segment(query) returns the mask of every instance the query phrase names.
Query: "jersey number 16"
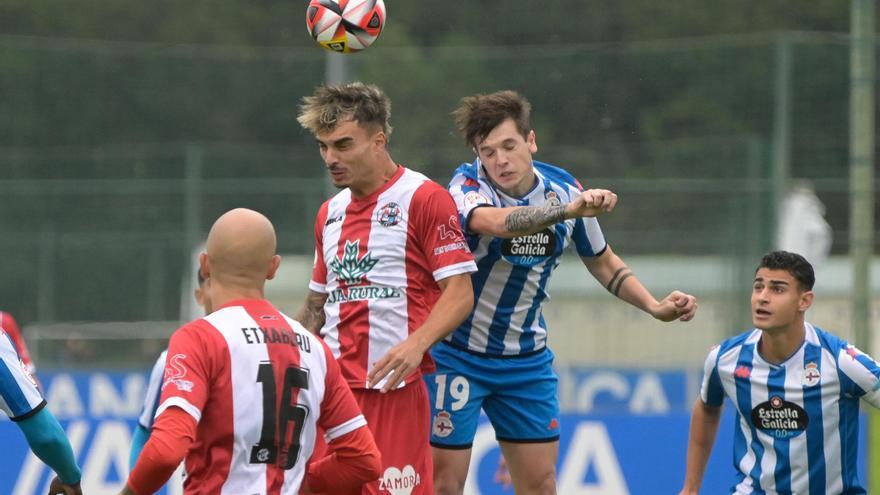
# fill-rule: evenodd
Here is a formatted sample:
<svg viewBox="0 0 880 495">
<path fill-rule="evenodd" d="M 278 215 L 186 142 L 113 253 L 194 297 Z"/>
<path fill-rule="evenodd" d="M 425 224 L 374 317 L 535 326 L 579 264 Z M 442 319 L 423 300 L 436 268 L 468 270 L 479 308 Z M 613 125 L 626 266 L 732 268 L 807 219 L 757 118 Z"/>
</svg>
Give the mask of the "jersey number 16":
<svg viewBox="0 0 880 495">
<path fill-rule="evenodd" d="M 285 470 L 290 469 L 296 464 L 301 446 L 301 435 L 309 409 L 305 406 L 291 403 L 294 389 L 308 389 L 308 369 L 289 367 L 285 370 L 280 407 L 277 403 L 276 383 L 272 363 L 264 362 L 258 366 L 257 382 L 262 384 L 263 406 L 263 421 L 259 443 L 253 446 L 250 457 L 250 464 L 276 464 Z M 292 422 L 292 432 L 287 433 Z M 282 455 L 279 463 L 279 449 Z"/>
</svg>

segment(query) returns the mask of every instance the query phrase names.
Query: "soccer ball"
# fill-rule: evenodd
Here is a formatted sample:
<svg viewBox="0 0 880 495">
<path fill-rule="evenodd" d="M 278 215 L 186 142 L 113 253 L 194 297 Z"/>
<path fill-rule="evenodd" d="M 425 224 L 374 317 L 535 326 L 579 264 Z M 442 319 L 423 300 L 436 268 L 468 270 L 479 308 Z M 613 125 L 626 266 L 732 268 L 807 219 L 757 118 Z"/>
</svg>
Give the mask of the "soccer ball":
<svg viewBox="0 0 880 495">
<path fill-rule="evenodd" d="M 386 12 L 383 0 L 310 0 L 307 10 L 306 21 L 309 32 L 314 40 L 324 48 L 336 52 L 347 53 L 360 51 L 370 46 L 378 37 L 385 23 Z"/>
</svg>

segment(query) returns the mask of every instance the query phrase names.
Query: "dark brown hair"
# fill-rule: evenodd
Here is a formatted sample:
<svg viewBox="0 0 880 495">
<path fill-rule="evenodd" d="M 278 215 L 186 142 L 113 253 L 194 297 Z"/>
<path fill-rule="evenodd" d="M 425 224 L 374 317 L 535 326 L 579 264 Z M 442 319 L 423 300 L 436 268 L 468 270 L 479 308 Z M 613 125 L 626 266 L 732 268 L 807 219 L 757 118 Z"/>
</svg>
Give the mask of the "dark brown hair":
<svg viewBox="0 0 880 495">
<path fill-rule="evenodd" d="M 513 90 L 507 90 L 488 94 L 479 94 L 463 98 L 459 106 L 453 113 L 457 129 L 469 146 L 476 147 L 477 143 L 485 139 L 491 131 L 507 119 L 513 119 L 521 135 L 525 138 L 531 130 L 530 119 L 531 105 L 523 96 Z"/>
</svg>

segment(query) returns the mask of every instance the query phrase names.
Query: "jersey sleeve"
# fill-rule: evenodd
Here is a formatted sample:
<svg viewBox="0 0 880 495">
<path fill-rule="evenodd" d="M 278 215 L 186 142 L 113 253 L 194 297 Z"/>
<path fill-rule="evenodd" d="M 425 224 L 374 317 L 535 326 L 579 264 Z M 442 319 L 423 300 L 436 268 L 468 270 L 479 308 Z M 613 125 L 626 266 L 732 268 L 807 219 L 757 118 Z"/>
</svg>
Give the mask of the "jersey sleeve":
<svg viewBox="0 0 880 495">
<path fill-rule="evenodd" d="M 459 171 L 451 180 L 448 189 L 459 214 L 462 231 L 466 233 L 470 231 L 468 225 L 472 212 L 477 208 L 487 206 L 497 207 L 497 197 L 486 184 L 472 178 Z"/>
<path fill-rule="evenodd" d="M 206 328 L 200 328 L 199 323 L 204 320 L 198 320 L 181 328 L 173 334 L 170 341 L 165 364 L 160 404 L 154 417 L 157 418 L 170 407 L 175 406 L 185 411 L 198 422 L 201 418 L 202 410 L 209 396 L 212 374 L 210 365 L 212 360 L 211 353 L 219 352 L 211 347 L 207 338 L 210 331 Z"/>
<path fill-rule="evenodd" d="M 46 403 L 36 384 L 35 380 L 16 352 L 11 340 L 6 333 L 0 330 L 0 408 L 14 421 L 19 421 L 30 417 L 44 407 Z"/>
<path fill-rule="evenodd" d="M 705 361 L 700 394 L 701 400 L 706 404 L 712 406 L 722 406 L 724 398 L 724 393 L 717 367 L 719 346 L 715 346 L 709 353 Z"/>
<path fill-rule="evenodd" d="M 0 312 L 0 327 L 7 333 L 13 344 L 21 360 L 27 368 L 30 373 L 34 373 L 36 370 L 30 355 L 19 326 L 17 322 L 12 315 L 7 312 Z"/>
<path fill-rule="evenodd" d="M 314 228 L 315 248 L 312 277 L 309 283 L 309 289 L 321 293 L 326 293 L 327 269 L 323 253 L 323 231 L 328 215 L 329 202 L 325 202 L 320 208 L 316 217 Z"/>
<path fill-rule="evenodd" d="M 164 373 L 167 350 L 161 353 L 157 359 L 151 371 L 141 413 L 138 419 L 138 423 L 144 428 L 148 430 L 152 427 L 155 414 L 158 407 L 161 392 Z"/>
<path fill-rule="evenodd" d="M 410 210 L 415 236 L 420 242 L 420 247 L 436 282 L 454 275 L 475 272 L 477 268 L 472 255 L 462 233 L 457 210 L 449 192 L 434 182 L 426 181 L 414 194 Z"/>
<path fill-rule="evenodd" d="M 572 231 L 572 243 L 579 256 L 584 257 L 593 257 L 601 255 L 607 247 L 607 243 L 598 221 L 595 217 L 581 218 L 574 219 L 574 227 Z M 573 179 L 574 184 L 568 184 L 568 195 L 573 198 L 580 194 L 584 190 L 580 183 Z"/>
<path fill-rule="evenodd" d="M 366 421 L 347 383 L 342 376 L 338 363 L 322 339 L 316 339 L 322 346 L 326 362 L 325 391 L 321 406 L 321 412 L 318 424 L 325 433 L 325 439 L 328 444 L 342 436 L 366 425 Z"/>
<path fill-rule="evenodd" d="M 838 366 L 841 372 L 851 380 L 850 395 L 862 398 L 875 407 L 880 408 L 880 367 L 875 360 L 852 345 L 843 345 L 838 354 Z"/>
</svg>

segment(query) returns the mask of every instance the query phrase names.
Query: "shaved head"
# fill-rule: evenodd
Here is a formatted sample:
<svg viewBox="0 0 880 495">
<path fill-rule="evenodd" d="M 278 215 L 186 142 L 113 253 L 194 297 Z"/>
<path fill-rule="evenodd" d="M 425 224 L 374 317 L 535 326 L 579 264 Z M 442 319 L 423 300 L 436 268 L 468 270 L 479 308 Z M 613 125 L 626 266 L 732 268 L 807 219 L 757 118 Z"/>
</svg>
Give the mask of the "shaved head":
<svg viewBox="0 0 880 495">
<path fill-rule="evenodd" d="M 207 275 L 217 282 L 227 285 L 245 288 L 262 288 L 266 280 L 272 278 L 280 260 L 276 255 L 276 236 L 274 228 L 270 220 L 260 213 L 250 209 L 238 208 L 229 211 L 218 218 L 209 232 L 206 245 Z"/>
</svg>

